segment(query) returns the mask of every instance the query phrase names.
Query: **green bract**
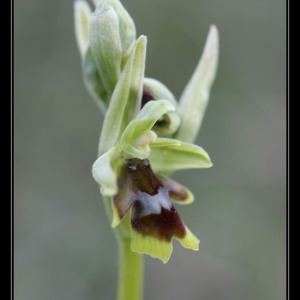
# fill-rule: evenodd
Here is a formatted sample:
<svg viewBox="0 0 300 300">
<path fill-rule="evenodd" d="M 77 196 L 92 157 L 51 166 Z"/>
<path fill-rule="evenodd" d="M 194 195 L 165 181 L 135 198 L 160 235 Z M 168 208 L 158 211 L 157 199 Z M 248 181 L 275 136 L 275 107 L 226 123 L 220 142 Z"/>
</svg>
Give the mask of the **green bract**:
<svg viewBox="0 0 300 300">
<path fill-rule="evenodd" d="M 98 156 L 92 168 L 93 177 L 100 186 L 100 190 L 107 205 L 111 223 L 120 239 L 131 238 L 131 250 L 140 253 L 146 253 L 167 263 L 172 251 L 172 238 L 176 239 L 186 248 L 198 250 L 199 241 L 191 232 L 185 224 L 172 203 L 189 204 L 194 200 L 193 193 L 179 183 L 167 177 L 177 170 L 192 168 L 207 168 L 213 166 L 209 156 L 203 148 L 192 144 L 200 128 L 207 104 L 211 87 L 215 76 L 218 58 L 218 33 L 215 26 L 211 27 L 202 57 L 183 93 L 178 103 L 172 92 L 162 83 L 155 79 L 145 77 L 145 67 L 147 38 L 143 35 L 136 39 L 136 33 L 133 20 L 118 0 L 94 0 L 96 7 L 93 14 L 85 1 L 79 0 L 75 2 L 75 29 L 79 50 L 81 55 L 84 81 L 88 90 L 105 116 L 100 137 Z"/>
<path fill-rule="evenodd" d="M 209 99 L 210 91 L 213 82 L 215 78 L 217 68 L 219 52 L 219 38 L 217 29 L 213 24 L 210 29 L 203 53 L 201 58 L 190 80 L 186 86 L 179 100 L 179 108 L 181 116 L 181 125 L 177 135 L 177 137 L 185 141 L 190 142 L 194 141 L 199 131 Z"/>
</svg>

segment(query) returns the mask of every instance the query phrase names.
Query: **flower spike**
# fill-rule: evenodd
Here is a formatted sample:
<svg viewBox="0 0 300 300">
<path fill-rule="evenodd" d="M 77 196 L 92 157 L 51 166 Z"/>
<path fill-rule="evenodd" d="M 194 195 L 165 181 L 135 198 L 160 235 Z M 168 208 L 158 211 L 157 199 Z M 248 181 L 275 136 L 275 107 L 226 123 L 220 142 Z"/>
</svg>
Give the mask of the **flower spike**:
<svg viewBox="0 0 300 300">
<path fill-rule="evenodd" d="M 82 62 L 83 79 L 87 89 L 105 116 L 98 146 L 98 157 L 92 167 L 92 175 L 98 184 L 108 211 L 111 224 L 120 240 L 126 240 L 128 252 L 144 253 L 159 259 L 166 263 L 171 256 L 173 239 L 178 240 L 183 247 L 198 251 L 200 241 L 189 229 L 175 208 L 175 204 L 191 204 L 194 200 L 194 194 L 183 185 L 169 178 L 173 172 L 184 169 L 195 168 L 208 168 L 213 165 L 207 152 L 201 147 L 193 144 L 202 122 L 211 89 L 217 69 L 219 45 L 217 29 L 213 24 L 210 29 L 202 56 L 191 78 L 178 101 L 170 90 L 157 79 L 145 77 L 146 53 L 147 37 L 142 35 L 136 39 L 136 31 L 134 22 L 119 0 L 93 0 L 95 7 L 93 13 L 85 0 L 77 0 L 74 4 L 75 34 Z"/>
</svg>

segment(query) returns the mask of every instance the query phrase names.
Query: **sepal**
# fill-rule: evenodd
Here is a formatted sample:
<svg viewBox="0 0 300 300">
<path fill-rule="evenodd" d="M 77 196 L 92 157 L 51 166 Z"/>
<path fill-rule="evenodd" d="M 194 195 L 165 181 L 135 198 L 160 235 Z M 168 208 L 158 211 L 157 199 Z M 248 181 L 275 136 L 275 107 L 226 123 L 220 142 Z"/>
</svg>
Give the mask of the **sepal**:
<svg viewBox="0 0 300 300">
<path fill-rule="evenodd" d="M 183 169 L 198 168 L 208 168 L 212 166 L 212 163 L 208 154 L 202 147 L 193 144 L 182 142 L 178 140 L 178 144 L 170 145 L 163 147 L 157 147 L 158 138 L 156 141 L 151 144 L 151 152 L 149 158 L 151 161 L 152 166 L 155 171 L 159 173 L 170 173 L 179 170 Z"/>
</svg>

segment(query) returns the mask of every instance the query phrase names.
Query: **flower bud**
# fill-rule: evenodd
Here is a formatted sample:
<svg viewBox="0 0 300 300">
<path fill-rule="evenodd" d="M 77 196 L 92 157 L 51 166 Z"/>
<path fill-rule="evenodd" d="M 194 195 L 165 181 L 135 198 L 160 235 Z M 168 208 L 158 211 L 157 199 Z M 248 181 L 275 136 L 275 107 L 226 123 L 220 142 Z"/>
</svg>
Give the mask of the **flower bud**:
<svg viewBox="0 0 300 300">
<path fill-rule="evenodd" d="M 174 96 L 168 88 L 158 80 L 150 78 L 144 78 L 144 87 L 142 101 L 142 106 L 146 104 L 149 100 L 166 100 L 172 103 L 175 108 L 175 111 L 170 111 L 163 115 L 156 123 L 153 128 L 153 132 L 154 130 L 158 136 L 165 137 L 170 136 L 176 132 L 180 124 L 180 116 L 177 110 L 177 102 Z"/>
<path fill-rule="evenodd" d="M 90 46 L 102 81 L 109 96 L 111 96 L 118 81 L 123 67 L 126 61 L 136 37 L 136 32 L 134 23 L 132 19 L 121 3 L 117 0 L 110 0 L 106 1 L 99 1 L 94 13 L 92 14 L 90 28 Z"/>
</svg>

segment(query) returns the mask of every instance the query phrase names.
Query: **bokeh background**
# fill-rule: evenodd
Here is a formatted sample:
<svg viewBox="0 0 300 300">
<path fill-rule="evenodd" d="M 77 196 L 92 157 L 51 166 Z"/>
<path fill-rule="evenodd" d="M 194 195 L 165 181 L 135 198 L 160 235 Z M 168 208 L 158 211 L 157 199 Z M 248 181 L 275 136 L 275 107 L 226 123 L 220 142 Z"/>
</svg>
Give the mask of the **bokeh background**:
<svg viewBox="0 0 300 300">
<path fill-rule="evenodd" d="M 145 300 L 241 300 L 284 300 L 286 292 L 286 2 L 278 0 L 184 0 L 124 0 L 123 3 L 135 21 L 138 35 L 145 34 L 148 38 L 146 76 L 157 78 L 166 84 L 178 99 L 200 57 L 210 25 L 215 24 L 220 32 L 220 58 L 218 72 L 204 120 L 197 142 L 210 154 L 214 165 L 211 169 L 189 170 L 175 173 L 174 177 L 195 192 L 196 200 L 192 205 L 177 207 L 186 224 L 201 239 L 200 250 L 196 252 L 184 249 L 175 241 L 172 257 L 166 265 L 149 257 L 145 257 Z M 14 295 L 16 300 L 51 300 L 55 299 L 74 300 L 114 300 L 117 279 L 118 255 L 117 245 L 104 210 L 98 187 L 91 175 L 91 166 L 96 158 L 97 148 L 103 117 L 85 89 L 81 75 L 81 62 L 74 35 L 73 21 L 73 0 L 40 1 L 36 0 L 14 0 L 14 245 Z"/>
</svg>

